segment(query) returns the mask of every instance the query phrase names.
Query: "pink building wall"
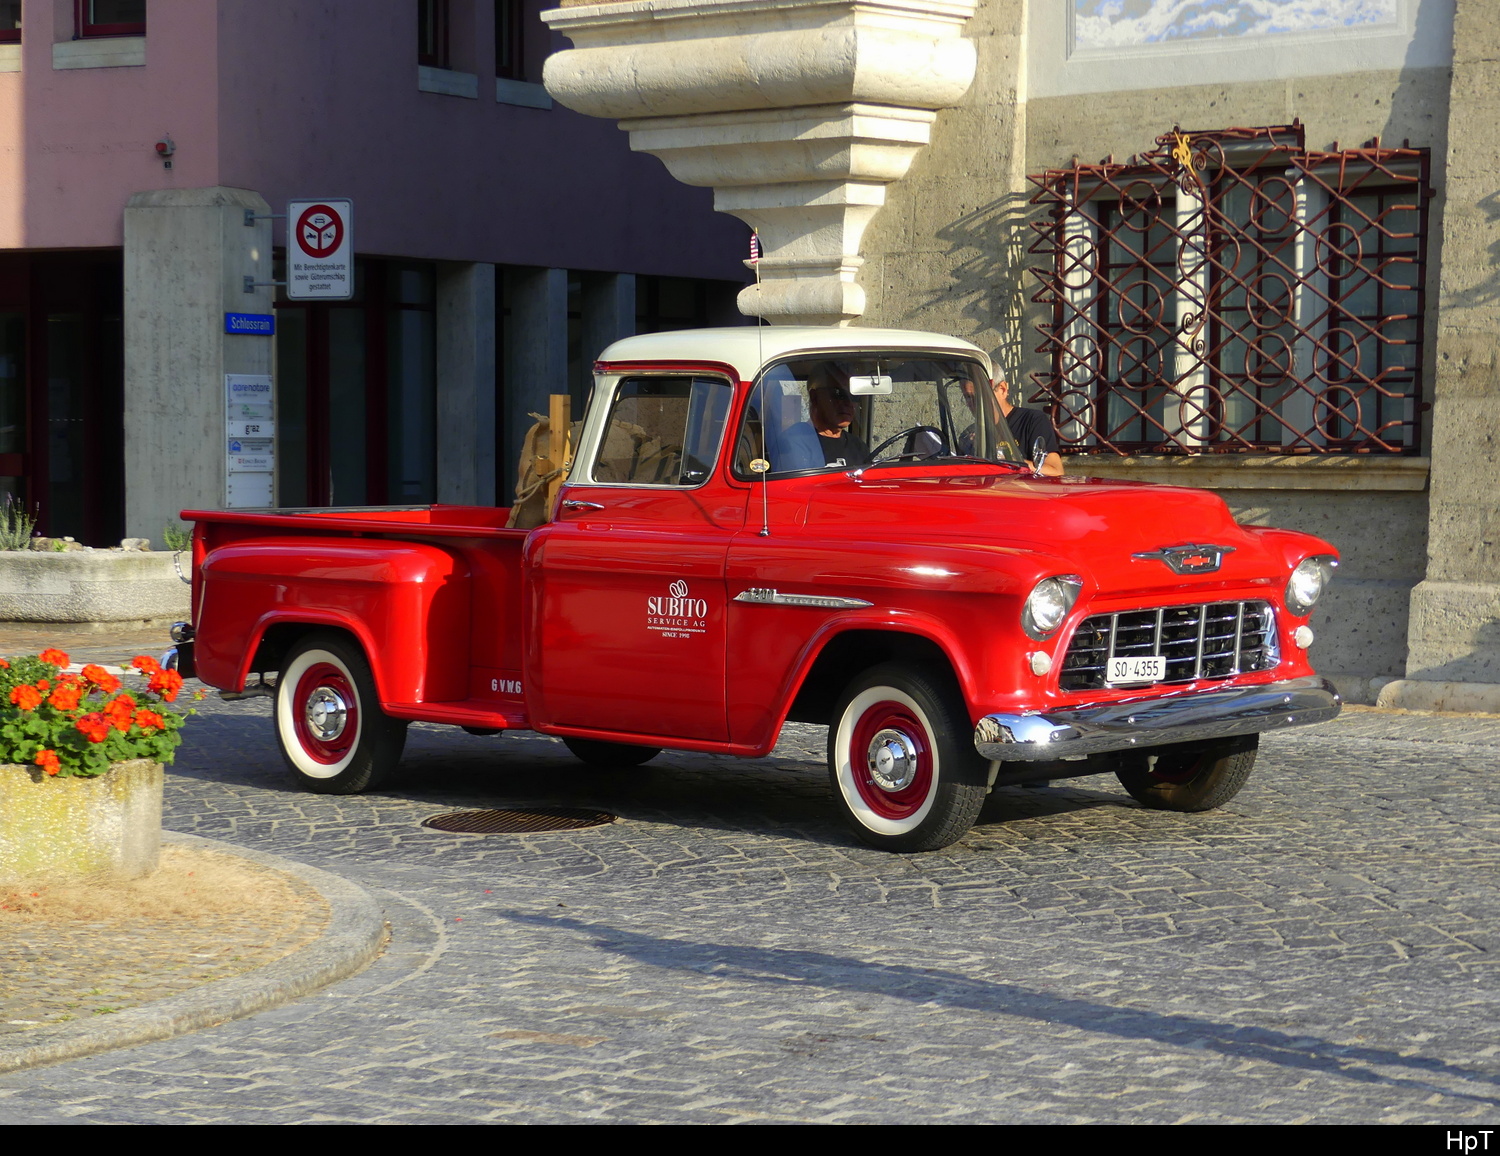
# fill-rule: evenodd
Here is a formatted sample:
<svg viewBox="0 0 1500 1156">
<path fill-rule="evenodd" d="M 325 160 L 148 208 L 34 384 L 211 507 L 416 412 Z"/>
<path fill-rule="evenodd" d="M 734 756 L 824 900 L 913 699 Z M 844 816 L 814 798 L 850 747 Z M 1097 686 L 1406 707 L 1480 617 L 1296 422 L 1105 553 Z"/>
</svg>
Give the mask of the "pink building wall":
<svg viewBox="0 0 1500 1156">
<path fill-rule="evenodd" d="M 351 196 L 355 201 L 357 249 L 368 254 L 743 279 L 744 226 L 711 210 L 711 191 L 680 186 L 654 158 L 630 153 L 625 136 L 611 124 L 562 109 L 540 110 L 495 102 L 492 4 L 487 0 L 454 0 L 455 69 L 478 74 L 478 100 L 418 91 L 413 0 L 150 0 L 145 67 L 53 69 L 52 43 L 72 38 L 73 0 L 27 0 L 20 72 L 0 73 L 0 249 L 121 246 L 123 206 L 132 192 L 225 185 L 260 191 L 278 212 L 290 196 Z M 170 170 L 163 167 L 154 144 L 167 133 L 178 147 Z M 537 37 L 552 35 L 532 21 Z"/>
</svg>

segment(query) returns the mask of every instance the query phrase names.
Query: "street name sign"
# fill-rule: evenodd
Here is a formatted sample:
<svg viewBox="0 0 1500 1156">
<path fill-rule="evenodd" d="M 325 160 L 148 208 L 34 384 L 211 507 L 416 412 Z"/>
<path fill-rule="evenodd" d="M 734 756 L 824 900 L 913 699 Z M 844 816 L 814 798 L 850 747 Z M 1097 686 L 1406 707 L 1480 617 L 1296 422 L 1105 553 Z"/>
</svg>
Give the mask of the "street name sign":
<svg viewBox="0 0 1500 1156">
<path fill-rule="evenodd" d="M 245 334 L 273 336 L 275 332 L 275 319 L 273 314 L 265 314 L 226 312 L 224 316 L 224 333 L 229 334 Z"/>
</svg>

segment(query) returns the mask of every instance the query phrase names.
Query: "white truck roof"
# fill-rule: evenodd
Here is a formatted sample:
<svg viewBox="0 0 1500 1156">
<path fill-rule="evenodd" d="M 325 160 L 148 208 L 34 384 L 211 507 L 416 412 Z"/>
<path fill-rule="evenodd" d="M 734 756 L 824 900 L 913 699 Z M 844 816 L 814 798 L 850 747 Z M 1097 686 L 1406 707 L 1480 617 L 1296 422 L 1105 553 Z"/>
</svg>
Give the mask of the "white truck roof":
<svg viewBox="0 0 1500 1156">
<path fill-rule="evenodd" d="M 792 355 L 865 350 L 884 351 L 908 350 L 960 354 L 978 359 L 990 373 L 990 359 L 980 348 L 962 339 L 935 333 L 874 328 L 748 325 L 735 327 L 670 331 L 633 336 L 616 341 L 600 353 L 599 362 L 683 361 L 716 362 L 731 365 L 743 380 L 754 380 L 766 365 Z"/>
</svg>

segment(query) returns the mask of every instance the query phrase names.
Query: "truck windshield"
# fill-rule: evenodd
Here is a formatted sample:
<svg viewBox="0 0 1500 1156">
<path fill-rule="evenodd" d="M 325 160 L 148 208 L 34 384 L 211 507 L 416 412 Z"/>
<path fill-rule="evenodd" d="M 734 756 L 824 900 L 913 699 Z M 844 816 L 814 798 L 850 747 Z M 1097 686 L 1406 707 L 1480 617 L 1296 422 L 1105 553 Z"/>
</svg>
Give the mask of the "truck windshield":
<svg viewBox="0 0 1500 1156">
<path fill-rule="evenodd" d="M 764 459 L 770 476 L 871 466 L 880 463 L 974 459 L 1018 463 L 1024 461 L 1002 418 L 982 366 L 969 360 L 910 353 L 860 354 L 856 356 L 797 359 L 769 366 L 757 382 L 744 415 L 736 447 L 735 474 L 752 478 L 752 460 Z"/>
</svg>

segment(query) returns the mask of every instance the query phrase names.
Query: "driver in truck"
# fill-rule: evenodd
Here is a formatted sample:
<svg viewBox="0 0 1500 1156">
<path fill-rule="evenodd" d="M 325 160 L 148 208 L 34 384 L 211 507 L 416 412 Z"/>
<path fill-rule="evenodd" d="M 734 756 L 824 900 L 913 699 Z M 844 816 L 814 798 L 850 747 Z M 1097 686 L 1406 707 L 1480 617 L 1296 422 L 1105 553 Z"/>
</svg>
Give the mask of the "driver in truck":
<svg viewBox="0 0 1500 1156">
<path fill-rule="evenodd" d="M 857 413 L 857 405 L 848 388 L 847 378 L 825 362 L 808 381 L 809 417 L 817 434 L 826 465 L 851 467 L 866 464 L 869 452 L 851 428 Z"/>
</svg>

